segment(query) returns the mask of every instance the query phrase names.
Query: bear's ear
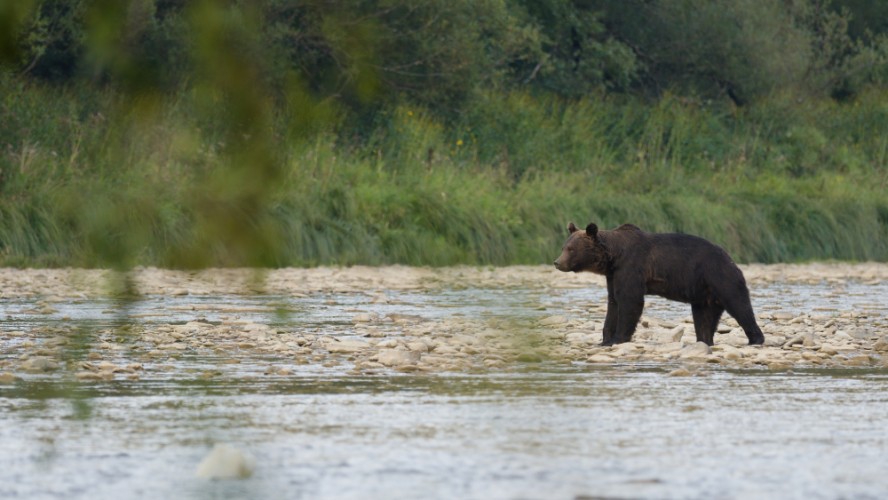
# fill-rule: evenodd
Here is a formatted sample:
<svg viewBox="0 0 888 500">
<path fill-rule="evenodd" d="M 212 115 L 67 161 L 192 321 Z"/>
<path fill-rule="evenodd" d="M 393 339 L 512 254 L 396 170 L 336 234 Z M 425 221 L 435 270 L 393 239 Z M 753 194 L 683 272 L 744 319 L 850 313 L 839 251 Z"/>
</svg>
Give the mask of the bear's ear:
<svg viewBox="0 0 888 500">
<path fill-rule="evenodd" d="M 577 231 L 578 229 L 573 222 L 570 222 L 568 226 L 569 235 Z"/>
<path fill-rule="evenodd" d="M 587 235 L 594 238 L 597 234 L 598 232 L 598 228 L 596 224 L 592 223 L 591 223 L 587 225 L 586 230 Z"/>
</svg>

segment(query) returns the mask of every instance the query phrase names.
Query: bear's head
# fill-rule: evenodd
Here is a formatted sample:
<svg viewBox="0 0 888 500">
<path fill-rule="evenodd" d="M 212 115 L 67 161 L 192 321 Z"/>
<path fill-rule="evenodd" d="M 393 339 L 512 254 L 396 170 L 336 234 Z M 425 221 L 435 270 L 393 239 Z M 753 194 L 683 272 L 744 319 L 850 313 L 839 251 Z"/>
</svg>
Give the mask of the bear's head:
<svg viewBox="0 0 888 500">
<path fill-rule="evenodd" d="M 582 232 L 571 222 L 568 226 L 569 236 L 562 249 L 561 256 L 553 263 L 559 271 L 572 272 L 590 271 L 600 274 L 606 274 L 608 259 L 607 250 L 598 232 L 598 228 L 594 223 L 590 223 Z"/>
</svg>

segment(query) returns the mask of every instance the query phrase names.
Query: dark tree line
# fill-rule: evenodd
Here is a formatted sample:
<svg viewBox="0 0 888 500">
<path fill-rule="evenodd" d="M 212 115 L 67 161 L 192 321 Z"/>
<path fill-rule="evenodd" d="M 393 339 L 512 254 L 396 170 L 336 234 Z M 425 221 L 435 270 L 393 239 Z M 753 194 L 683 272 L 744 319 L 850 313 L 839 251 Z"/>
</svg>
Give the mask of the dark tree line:
<svg viewBox="0 0 888 500">
<path fill-rule="evenodd" d="M 408 99 L 445 115 L 458 111 L 477 88 L 519 88 L 571 97 L 602 93 L 657 95 L 668 92 L 701 99 L 728 99 L 739 106 L 775 91 L 846 99 L 865 85 L 882 85 L 888 75 L 888 3 L 869 0 L 620 0 L 243 0 L 19 0 L 0 7 L 0 49 L 6 70 L 29 78 L 58 83 L 80 81 L 134 88 L 173 90 L 192 84 L 196 74 L 215 64 L 205 47 L 222 45 L 249 65 L 238 69 L 250 72 L 274 90 L 296 82 L 316 100 L 329 100 L 354 111 L 368 110 L 395 99 Z"/>
</svg>

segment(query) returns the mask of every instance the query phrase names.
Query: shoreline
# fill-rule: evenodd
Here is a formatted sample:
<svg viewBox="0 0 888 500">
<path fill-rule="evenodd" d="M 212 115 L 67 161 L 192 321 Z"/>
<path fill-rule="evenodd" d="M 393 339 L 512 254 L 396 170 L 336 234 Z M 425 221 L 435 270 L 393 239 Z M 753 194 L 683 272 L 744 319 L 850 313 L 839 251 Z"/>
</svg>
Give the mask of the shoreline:
<svg viewBox="0 0 888 500">
<path fill-rule="evenodd" d="M 224 269 L 194 272 L 139 268 L 130 273 L 128 289 L 141 296 L 176 299 L 176 306 L 154 306 L 178 311 L 186 321 L 152 322 L 152 311 L 118 318 L 128 321 L 125 336 L 108 326 L 97 327 L 83 339 L 77 321 L 58 317 L 57 306 L 114 298 L 111 292 L 125 282 L 120 274 L 104 270 L 43 269 L 0 269 L 1 298 L 9 304 L 0 336 L 0 384 L 40 375 L 87 381 L 148 378 L 154 374 L 186 372 L 191 358 L 198 357 L 216 368 L 201 371 L 198 377 L 242 377 L 246 366 L 268 376 L 294 376 L 311 367 L 349 374 L 468 372 L 508 369 L 526 363 L 554 362 L 605 365 L 652 363 L 670 369 L 673 375 L 691 375 L 708 366 L 743 369 L 842 368 L 888 369 L 888 319 L 881 309 L 824 307 L 800 313 L 785 305 L 806 300 L 802 297 L 779 297 L 781 286 L 816 285 L 838 299 L 852 285 L 859 296 L 873 290 L 884 294 L 888 263 L 741 265 L 755 302 L 757 287 L 769 290 L 756 314 L 767 340 L 764 346 L 746 346 L 746 337 L 731 316 L 723 316 L 712 348 L 696 342 L 689 308 L 682 318 L 666 317 L 656 308 L 646 309 L 632 342 L 601 348 L 601 330 L 606 304 L 598 300 L 554 305 L 544 299 L 566 295 L 577 289 L 604 287 L 604 277 L 588 274 L 566 274 L 545 266 L 421 268 L 401 266 L 262 270 Z M 397 312 L 401 309 L 414 311 L 421 306 L 389 295 L 419 294 L 434 302 L 442 290 L 530 290 L 541 300 L 520 305 L 528 314 L 473 317 L 459 314 L 439 316 Z M 234 297 L 269 295 L 294 301 L 324 300 L 322 307 L 344 319 L 328 327 L 302 324 L 298 318 L 282 325 L 243 319 L 250 312 L 274 314 L 274 304 L 232 305 Z M 22 329 L 14 325 L 18 314 L 38 318 Z M 210 312 L 221 319 L 214 321 L 203 319 Z M 355 307 L 356 299 L 367 308 Z"/>
</svg>

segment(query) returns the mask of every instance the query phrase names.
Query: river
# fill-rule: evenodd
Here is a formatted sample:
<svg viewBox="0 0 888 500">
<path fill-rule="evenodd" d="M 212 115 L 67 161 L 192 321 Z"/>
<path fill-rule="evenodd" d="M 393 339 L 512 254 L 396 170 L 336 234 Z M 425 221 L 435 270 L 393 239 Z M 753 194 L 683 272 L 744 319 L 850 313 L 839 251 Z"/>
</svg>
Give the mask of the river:
<svg viewBox="0 0 888 500">
<path fill-rule="evenodd" d="M 888 491 L 888 369 L 874 343 L 885 335 L 888 289 L 883 279 L 778 280 L 759 283 L 752 292 L 761 323 L 771 323 L 770 348 L 737 347 L 741 360 L 722 359 L 718 350 L 703 360 L 637 355 L 568 341 L 596 317 L 574 323 L 573 316 L 602 300 L 603 292 L 595 286 L 533 287 L 526 280 L 510 287 L 440 285 L 406 289 L 383 286 L 293 294 L 259 293 L 149 294 L 125 301 L 79 293 L 53 297 L 45 293 L 5 298 L 0 307 L 0 370 L 9 375 L 0 382 L 0 498 L 293 498 L 316 499 L 414 498 L 541 499 L 628 498 L 886 498 Z M 226 443 L 254 458 L 253 475 L 244 479 L 207 480 L 196 476 L 197 466 L 216 443 Z M 684 305 L 651 299 L 645 315 L 654 338 L 658 321 L 670 329 L 690 313 Z M 410 339 L 425 339 L 428 345 L 410 366 L 380 364 L 382 350 L 405 351 Z M 779 329 L 798 327 L 817 333 L 818 345 L 781 347 L 790 334 Z M 361 349 L 336 351 L 328 339 L 366 343 Z M 584 350 L 613 356 L 613 363 L 586 362 Z M 656 339 L 636 345 L 639 353 L 655 352 Z M 768 367 L 763 352 L 790 364 Z M 454 363 L 424 365 L 438 353 Z M 528 342 L 504 342 L 503 335 L 532 337 Z M 58 366 L 34 369 L 33 359 L 44 359 Z M 816 356 L 832 344 L 849 350 Z M 864 358 L 864 366 L 844 366 L 840 361 Z M 716 346 L 736 334 L 726 332 L 716 337 Z M 674 376 L 676 367 L 688 367 L 688 376 Z M 834 340 L 845 329 L 850 340 Z"/>
</svg>

